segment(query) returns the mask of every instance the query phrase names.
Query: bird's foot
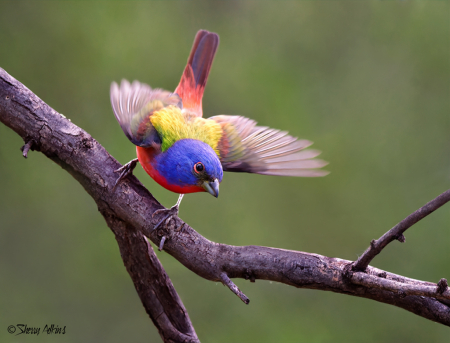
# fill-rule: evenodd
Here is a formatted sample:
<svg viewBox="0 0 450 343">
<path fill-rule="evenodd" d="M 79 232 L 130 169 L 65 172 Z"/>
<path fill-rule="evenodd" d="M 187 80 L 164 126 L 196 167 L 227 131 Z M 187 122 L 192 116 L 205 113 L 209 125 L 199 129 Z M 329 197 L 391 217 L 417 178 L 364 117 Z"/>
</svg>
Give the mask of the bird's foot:
<svg viewBox="0 0 450 343">
<path fill-rule="evenodd" d="M 119 172 L 121 173 L 115 183 L 113 187 L 113 192 L 119 183 L 119 182 L 126 178 L 127 176 L 132 175 L 133 171 L 136 166 L 138 162 L 138 160 L 137 158 L 132 160 L 131 161 L 124 165 L 120 168 L 114 171 L 115 172 Z"/>
<path fill-rule="evenodd" d="M 179 206 L 184 195 L 182 194 L 181 193 L 176 204 L 169 209 L 161 209 L 157 210 L 152 214 L 152 218 L 156 215 L 163 213 L 165 213 L 165 214 L 161 220 L 159 220 L 157 224 L 153 227 L 152 231 L 153 231 L 159 228 L 162 223 L 169 220 L 174 216 L 177 216 L 179 212 Z M 161 239 L 159 247 L 160 252 L 162 250 L 167 237 L 165 236 L 164 235 Z M 176 231 L 180 230 L 179 229 L 178 227 Z M 182 228 L 184 225 L 183 223 Z"/>
<path fill-rule="evenodd" d="M 160 209 L 155 211 L 152 215 L 153 218 L 156 215 L 163 213 L 165 213 L 165 214 L 161 220 L 159 220 L 157 224 L 153 227 L 152 231 L 153 231 L 159 228 L 159 227 L 164 221 L 168 220 L 174 216 L 177 216 L 179 212 L 179 205 L 177 204 L 175 205 L 169 209 Z"/>
</svg>

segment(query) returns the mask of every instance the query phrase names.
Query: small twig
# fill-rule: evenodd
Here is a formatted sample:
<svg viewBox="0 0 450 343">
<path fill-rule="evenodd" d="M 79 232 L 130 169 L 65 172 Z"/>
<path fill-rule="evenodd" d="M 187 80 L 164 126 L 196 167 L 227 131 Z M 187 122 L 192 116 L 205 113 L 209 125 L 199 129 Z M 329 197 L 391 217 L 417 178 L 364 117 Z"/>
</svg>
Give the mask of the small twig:
<svg viewBox="0 0 450 343">
<path fill-rule="evenodd" d="M 424 296 L 433 298 L 450 300 L 450 290 L 446 289 L 440 293 L 439 284 L 437 286 L 418 284 L 411 284 L 403 283 L 386 278 L 374 276 L 363 272 L 355 272 L 350 275 L 351 281 L 356 284 L 371 288 L 376 288 L 390 291 L 401 294 L 403 296 Z M 440 283 L 446 279 L 441 279 Z"/>
<path fill-rule="evenodd" d="M 245 304 L 249 304 L 249 299 L 232 281 L 224 271 L 220 276 L 221 279 L 223 284 L 225 285 L 242 300 Z"/>
<path fill-rule="evenodd" d="M 33 149 L 33 145 L 37 144 L 36 143 L 32 138 L 31 140 L 28 140 L 21 148 L 22 153 L 23 151 L 23 157 L 26 158 L 27 158 L 28 151 L 31 149 Z"/>
<path fill-rule="evenodd" d="M 158 250 L 161 251 L 163 250 L 164 244 L 166 240 L 166 236 L 163 236 L 161 239 Z"/>
<path fill-rule="evenodd" d="M 450 190 L 446 191 L 414 212 L 400 222 L 377 240 L 373 240 L 368 248 L 358 259 L 352 266 L 352 270 L 357 271 L 364 271 L 376 255 L 378 255 L 382 250 L 385 247 L 391 242 L 396 239 L 403 243 L 406 240 L 403 234 L 407 229 L 449 201 L 450 201 Z"/>
<path fill-rule="evenodd" d="M 448 284 L 446 279 L 444 278 L 443 278 L 438 282 L 436 292 L 439 294 L 444 294 L 448 289 Z"/>
<path fill-rule="evenodd" d="M 124 165 L 120 168 L 114 171 L 115 172 L 119 172 L 121 173 L 117 179 L 113 187 L 112 191 L 114 192 L 117 186 L 120 182 L 121 181 L 130 175 L 132 175 L 134 169 L 139 161 L 137 158 L 130 161 Z"/>
</svg>

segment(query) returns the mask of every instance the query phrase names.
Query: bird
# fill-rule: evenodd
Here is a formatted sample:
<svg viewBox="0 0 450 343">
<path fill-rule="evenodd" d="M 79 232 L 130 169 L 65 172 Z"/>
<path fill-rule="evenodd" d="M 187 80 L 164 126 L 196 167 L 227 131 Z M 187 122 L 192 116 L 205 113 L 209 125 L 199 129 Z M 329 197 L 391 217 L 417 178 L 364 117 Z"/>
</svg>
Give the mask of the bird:
<svg viewBox="0 0 450 343">
<path fill-rule="evenodd" d="M 242 116 L 232 115 L 218 115 L 203 119 L 202 98 L 206 84 L 219 43 L 219 34 L 200 29 L 196 34 L 187 63 L 179 83 L 174 92 L 156 88 L 152 89 L 149 85 L 137 81 L 129 82 L 123 79 L 120 84 L 113 82 L 110 89 L 110 98 L 114 114 L 124 133 L 136 147 L 137 158 L 132 160 L 117 170 L 120 174 L 113 189 L 130 174 L 139 162 L 148 175 L 160 185 L 170 191 L 180 194 L 177 203 L 169 209 L 155 211 L 153 216 L 164 212 L 168 213 L 153 227 L 153 231 L 170 217 L 178 214 L 180 204 L 185 194 L 197 192 L 206 192 L 217 198 L 219 194 L 219 185 L 222 181 L 224 172 L 244 172 L 268 175 L 314 177 L 325 176 L 328 172 L 320 169 L 328 163 L 316 158 L 321 151 L 306 148 L 312 145 L 311 141 L 290 136 L 288 132 L 257 125 L 254 120 Z"/>
</svg>

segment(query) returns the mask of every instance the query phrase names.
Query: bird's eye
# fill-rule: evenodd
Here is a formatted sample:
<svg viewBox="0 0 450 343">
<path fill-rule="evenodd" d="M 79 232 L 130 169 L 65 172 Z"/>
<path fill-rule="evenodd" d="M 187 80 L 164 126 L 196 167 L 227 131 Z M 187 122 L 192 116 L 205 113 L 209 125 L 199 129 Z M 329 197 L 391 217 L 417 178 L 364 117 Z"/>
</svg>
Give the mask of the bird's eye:
<svg viewBox="0 0 450 343">
<path fill-rule="evenodd" d="M 204 165 L 200 162 L 199 162 L 195 164 L 194 167 L 194 171 L 197 173 L 199 173 L 203 171 L 204 169 Z"/>
</svg>

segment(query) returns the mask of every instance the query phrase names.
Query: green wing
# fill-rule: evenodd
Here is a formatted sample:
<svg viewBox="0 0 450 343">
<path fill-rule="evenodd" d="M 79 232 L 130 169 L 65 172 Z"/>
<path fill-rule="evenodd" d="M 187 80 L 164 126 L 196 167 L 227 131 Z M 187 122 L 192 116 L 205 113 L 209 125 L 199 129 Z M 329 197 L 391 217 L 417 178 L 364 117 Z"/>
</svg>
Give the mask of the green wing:
<svg viewBox="0 0 450 343">
<path fill-rule="evenodd" d="M 320 169 L 328 163 L 314 158 L 319 155 L 320 151 L 310 149 L 304 150 L 313 143 L 311 141 L 291 137 L 287 132 L 265 127 L 257 126 L 255 121 L 239 116 L 220 115 L 209 118 L 220 124 L 223 134 L 218 146 L 221 161 L 224 171 L 256 173 L 270 175 L 315 177 L 327 175 L 329 173 Z"/>
<path fill-rule="evenodd" d="M 153 126 L 150 120 L 150 116 L 154 113 L 168 106 L 173 105 L 182 108 L 182 103 L 180 97 L 173 93 L 160 89 L 153 89 L 148 85 L 135 81 L 131 84 L 126 80 L 122 80 L 120 86 L 114 82 L 111 84 L 110 95 L 112 107 L 116 118 L 125 134 L 133 144 L 143 147 L 157 146 L 161 145 L 161 138 L 157 131 Z"/>
</svg>

